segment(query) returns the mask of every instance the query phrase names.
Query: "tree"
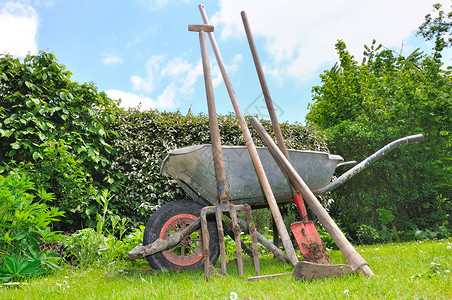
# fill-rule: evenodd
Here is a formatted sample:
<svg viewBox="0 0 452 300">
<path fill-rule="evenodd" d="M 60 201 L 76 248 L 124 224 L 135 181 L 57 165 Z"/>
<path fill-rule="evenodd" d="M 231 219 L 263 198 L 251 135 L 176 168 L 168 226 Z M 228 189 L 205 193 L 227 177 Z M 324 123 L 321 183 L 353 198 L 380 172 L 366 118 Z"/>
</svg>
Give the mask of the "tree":
<svg viewBox="0 0 452 300">
<path fill-rule="evenodd" d="M 366 48 L 364 61 L 359 65 L 348 52 L 344 42 L 340 41 L 335 45 L 339 55 L 339 63 L 321 75 L 322 84 L 313 88 L 313 98 L 307 118 L 308 122 L 326 131 L 330 150 L 343 156 L 347 159 L 362 160 L 392 140 L 408 135 L 423 133 L 426 139 L 420 144 L 405 146 L 395 151 L 338 189 L 333 196 L 337 201 L 333 206 L 332 212 L 355 238 L 359 225 L 364 224 L 382 228 L 382 223 L 377 209 L 386 209 L 397 217 L 394 222 L 395 227 L 406 232 L 419 228 L 423 229 L 443 225 L 451 226 L 452 203 L 450 197 L 452 189 L 451 177 L 452 115 L 452 80 L 450 68 L 444 70 L 440 57 L 440 51 L 436 50 L 432 55 L 426 55 L 417 50 L 406 57 L 394 54 L 391 50 L 383 50 L 374 43 Z"/>
<path fill-rule="evenodd" d="M 436 47 L 452 47 L 452 11 L 446 12 L 443 9 L 441 4 L 439 3 L 433 5 L 435 17 L 430 14 L 426 14 L 424 23 L 419 27 L 418 35 L 422 36 L 427 40 L 432 40 L 434 39 L 436 43 Z M 439 51 L 443 50 L 438 48 Z"/>
</svg>

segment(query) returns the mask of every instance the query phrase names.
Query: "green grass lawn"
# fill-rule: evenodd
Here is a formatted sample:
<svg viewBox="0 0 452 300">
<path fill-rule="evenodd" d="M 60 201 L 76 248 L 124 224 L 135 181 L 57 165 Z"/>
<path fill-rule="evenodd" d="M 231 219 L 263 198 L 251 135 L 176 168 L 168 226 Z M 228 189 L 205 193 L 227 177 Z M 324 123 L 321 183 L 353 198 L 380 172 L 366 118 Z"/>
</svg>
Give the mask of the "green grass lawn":
<svg viewBox="0 0 452 300">
<path fill-rule="evenodd" d="M 356 248 L 367 261 L 376 276 L 372 278 L 367 278 L 360 275 L 351 275 L 336 279 L 328 279 L 313 281 L 297 281 L 290 275 L 277 278 L 252 282 L 247 282 L 246 277 L 255 275 L 251 258 L 245 258 L 245 277 L 238 277 L 236 263 L 228 264 L 228 277 L 213 274 L 208 283 L 204 279 L 203 269 L 178 273 L 167 271 L 155 271 L 147 268 L 128 270 L 90 269 L 86 270 L 66 269 L 53 275 L 31 280 L 17 287 L 8 287 L 4 286 L 0 288 L 0 299 L 179 299 L 230 299 L 231 292 L 237 293 L 237 299 L 336 299 L 340 298 L 365 299 L 452 299 L 452 239 L 447 240 L 366 246 L 361 246 Z M 294 267 L 269 257 L 261 257 L 261 275 L 291 272 Z M 345 259 L 339 251 L 332 251 L 330 256 L 333 263 L 345 263 Z"/>
</svg>

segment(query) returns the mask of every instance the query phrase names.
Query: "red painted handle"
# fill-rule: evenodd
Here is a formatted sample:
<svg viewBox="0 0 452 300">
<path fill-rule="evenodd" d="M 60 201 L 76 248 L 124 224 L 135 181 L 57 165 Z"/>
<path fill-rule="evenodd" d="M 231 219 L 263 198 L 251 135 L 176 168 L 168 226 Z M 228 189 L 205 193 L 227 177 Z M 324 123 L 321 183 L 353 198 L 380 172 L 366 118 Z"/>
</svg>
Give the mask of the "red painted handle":
<svg viewBox="0 0 452 300">
<path fill-rule="evenodd" d="M 304 202 L 301 195 L 299 194 L 295 195 L 294 196 L 294 200 L 296 205 L 299 210 L 300 213 L 303 220 L 303 221 L 307 220 L 307 213 L 306 208 L 304 204 Z"/>
</svg>

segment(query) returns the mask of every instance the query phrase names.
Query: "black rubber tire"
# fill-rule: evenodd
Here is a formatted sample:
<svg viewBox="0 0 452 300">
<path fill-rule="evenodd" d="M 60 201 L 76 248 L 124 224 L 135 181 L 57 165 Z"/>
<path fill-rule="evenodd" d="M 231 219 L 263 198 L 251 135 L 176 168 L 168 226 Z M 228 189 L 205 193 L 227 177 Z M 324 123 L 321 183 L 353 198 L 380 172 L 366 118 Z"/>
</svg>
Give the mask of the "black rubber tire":
<svg viewBox="0 0 452 300">
<path fill-rule="evenodd" d="M 152 243 L 159 238 L 165 235 L 170 225 L 190 224 L 199 216 L 203 206 L 191 200 L 184 199 L 170 202 L 159 208 L 150 218 L 146 225 L 143 237 L 143 245 L 147 245 Z M 195 238 L 192 241 L 189 237 L 188 245 L 187 249 L 187 241 L 183 241 L 176 246 L 171 248 L 179 247 L 188 250 L 191 254 L 187 255 L 188 261 L 179 260 L 178 256 L 173 254 L 170 249 L 146 257 L 150 266 L 154 269 L 158 270 L 165 269 L 177 270 L 192 269 L 197 269 L 203 267 L 202 252 L 202 244 L 198 244 L 201 237 L 200 230 L 193 234 Z M 215 264 L 219 256 L 219 252 L 218 234 L 215 219 L 208 216 L 209 245 L 210 255 L 210 263 Z M 196 247 L 193 252 L 191 246 Z"/>
</svg>

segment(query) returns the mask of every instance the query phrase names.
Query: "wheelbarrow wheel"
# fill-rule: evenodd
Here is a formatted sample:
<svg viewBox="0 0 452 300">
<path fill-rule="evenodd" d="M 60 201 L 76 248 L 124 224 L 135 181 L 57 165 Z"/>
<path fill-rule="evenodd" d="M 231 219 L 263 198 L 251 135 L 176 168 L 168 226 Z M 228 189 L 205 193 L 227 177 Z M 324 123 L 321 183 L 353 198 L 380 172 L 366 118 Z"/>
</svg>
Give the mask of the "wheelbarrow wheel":
<svg viewBox="0 0 452 300">
<path fill-rule="evenodd" d="M 184 199 L 170 202 L 159 208 L 150 218 L 146 225 L 143 237 L 143 245 L 147 245 L 152 243 L 159 238 L 164 239 L 173 233 L 177 231 L 185 228 L 198 218 L 203 206 L 191 200 Z M 203 267 L 203 260 L 201 230 L 199 229 L 193 233 L 188 237 L 169 249 L 163 251 L 146 257 L 150 266 L 156 270 L 165 269 L 195 269 Z M 215 264 L 219 256 L 218 234 L 215 220 L 214 218 L 208 219 L 208 228 L 209 240 L 210 260 L 212 264 Z"/>
</svg>

